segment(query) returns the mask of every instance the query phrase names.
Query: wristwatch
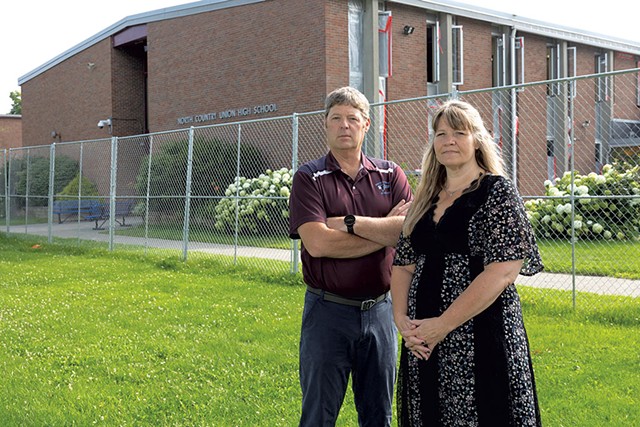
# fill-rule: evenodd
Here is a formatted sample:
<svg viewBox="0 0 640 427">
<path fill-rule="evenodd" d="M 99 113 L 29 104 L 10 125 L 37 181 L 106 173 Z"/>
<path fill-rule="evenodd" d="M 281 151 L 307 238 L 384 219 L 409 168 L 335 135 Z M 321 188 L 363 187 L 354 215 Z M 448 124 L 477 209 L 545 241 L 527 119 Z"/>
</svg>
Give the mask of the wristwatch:
<svg viewBox="0 0 640 427">
<path fill-rule="evenodd" d="M 349 214 L 344 217 L 344 224 L 346 225 L 348 233 L 351 234 L 355 234 L 354 231 L 353 227 L 355 223 L 356 219 L 354 215 Z"/>
</svg>

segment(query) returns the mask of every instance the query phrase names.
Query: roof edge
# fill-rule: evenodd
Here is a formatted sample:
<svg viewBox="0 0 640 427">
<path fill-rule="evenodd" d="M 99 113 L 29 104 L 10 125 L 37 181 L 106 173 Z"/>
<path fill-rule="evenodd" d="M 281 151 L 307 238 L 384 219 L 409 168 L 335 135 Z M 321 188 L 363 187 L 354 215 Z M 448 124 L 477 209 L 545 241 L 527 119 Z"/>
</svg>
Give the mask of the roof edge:
<svg viewBox="0 0 640 427">
<path fill-rule="evenodd" d="M 21 85 L 42 73 L 50 69 L 74 55 L 127 28 L 132 26 L 165 20 L 217 10 L 250 4 L 263 2 L 267 0 L 203 0 L 194 2 L 150 11 L 128 16 L 115 23 L 78 44 L 65 51 L 33 70 L 18 78 L 18 84 Z"/>
<path fill-rule="evenodd" d="M 560 39 L 618 51 L 631 54 L 640 55 L 640 43 L 576 28 L 568 27 L 543 21 L 527 18 L 523 16 L 501 12 L 481 7 L 453 1 L 405 0 L 389 0 L 392 2 L 432 10 L 494 23 L 515 28 L 516 30 Z"/>
</svg>

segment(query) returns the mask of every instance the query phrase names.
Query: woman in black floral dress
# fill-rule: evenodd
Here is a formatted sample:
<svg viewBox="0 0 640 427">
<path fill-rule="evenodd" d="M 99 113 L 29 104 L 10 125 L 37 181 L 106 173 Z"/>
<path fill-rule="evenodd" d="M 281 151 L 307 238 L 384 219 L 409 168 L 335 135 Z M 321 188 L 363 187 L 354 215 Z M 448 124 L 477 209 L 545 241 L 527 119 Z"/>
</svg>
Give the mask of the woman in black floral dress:
<svg viewBox="0 0 640 427">
<path fill-rule="evenodd" d="M 514 283 L 518 274 L 533 275 L 543 269 L 536 242 L 521 199 L 511 182 L 503 176 L 503 168 L 493 142 L 475 108 L 462 101 L 448 101 L 435 112 L 432 123 L 434 134 L 423 161 L 423 174 L 396 250 L 391 286 L 395 323 L 403 338 L 397 396 L 399 426 L 420 426 L 541 426 L 531 358 L 518 295 Z"/>
</svg>

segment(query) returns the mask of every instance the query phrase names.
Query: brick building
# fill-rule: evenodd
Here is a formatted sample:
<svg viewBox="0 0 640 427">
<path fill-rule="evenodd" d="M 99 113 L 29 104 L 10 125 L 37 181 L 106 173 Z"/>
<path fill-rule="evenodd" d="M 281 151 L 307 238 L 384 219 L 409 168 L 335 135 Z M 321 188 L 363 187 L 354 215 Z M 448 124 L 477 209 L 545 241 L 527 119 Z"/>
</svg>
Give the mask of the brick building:
<svg viewBox="0 0 640 427">
<path fill-rule="evenodd" d="M 361 89 L 372 102 L 393 100 L 534 82 L 636 68 L 640 57 L 640 44 L 449 1 L 403 0 L 206 0 L 127 17 L 21 77 L 24 146 L 42 145 L 61 140 L 72 141 L 130 135 L 320 110 L 326 93 L 338 86 L 351 85 Z M 551 162 L 567 165 L 566 146 L 558 126 L 542 125 L 529 143 Z M 634 124 L 640 123 L 639 101 L 616 106 L 616 119 Z M 612 109 L 605 106 L 602 110 L 585 112 L 583 123 L 613 122 Z M 547 108 L 561 115 L 568 108 L 566 99 L 555 106 L 551 92 Z M 513 129 L 500 128 L 508 155 L 514 134 Z M 593 152 L 598 150 L 598 126 L 591 127 Z M 520 167 L 528 167 L 527 162 L 539 162 L 539 158 L 522 158 Z M 499 93 L 492 99 L 493 108 L 502 102 Z M 518 113 L 522 119 L 528 113 L 521 103 Z M 592 166 L 599 159 L 589 158 L 584 161 Z"/>
<path fill-rule="evenodd" d="M 10 115 L 0 115 L 0 150 L 5 149 L 21 147 L 22 145 L 22 123 L 20 115 Z"/>
</svg>

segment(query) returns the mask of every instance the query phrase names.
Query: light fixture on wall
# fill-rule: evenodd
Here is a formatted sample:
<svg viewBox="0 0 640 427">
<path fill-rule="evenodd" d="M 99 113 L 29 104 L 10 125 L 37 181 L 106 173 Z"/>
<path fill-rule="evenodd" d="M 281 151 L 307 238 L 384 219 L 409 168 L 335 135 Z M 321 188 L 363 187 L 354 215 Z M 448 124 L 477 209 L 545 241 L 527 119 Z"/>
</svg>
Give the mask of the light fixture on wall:
<svg viewBox="0 0 640 427">
<path fill-rule="evenodd" d="M 100 129 L 105 128 L 103 127 L 108 126 L 109 132 L 110 134 L 112 131 L 112 120 L 111 118 L 107 118 L 109 119 L 100 120 L 97 125 Z"/>
<path fill-rule="evenodd" d="M 405 35 L 409 35 L 413 33 L 415 29 L 415 27 L 409 25 L 405 25 L 403 29 L 403 34 Z"/>
<path fill-rule="evenodd" d="M 109 117 L 109 118 L 102 120 L 98 122 L 97 126 L 101 129 L 107 126 L 109 131 L 109 135 L 113 133 L 113 126 L 115 121 L 131 122 L 131 124 L 126 126 L 119 124 L 116 130 L 121 133 L 124 132 L 130 132 L 126 134 L 131 134 L 130 130 L 135 129 L 135 133 L 136 132 L 144 133 L 144 129 L 142 128 L 142 124 L 139 119 L 135 118 L 125 118 Z"/>
<path fill-rule="evenodd" d="M 56 139 L 61 140 L 61 136 L 60 133 L 55 130 L 54 130 L 52 131 L 51 132 L 51 138 L 55 140 Z"/>
</svg>

